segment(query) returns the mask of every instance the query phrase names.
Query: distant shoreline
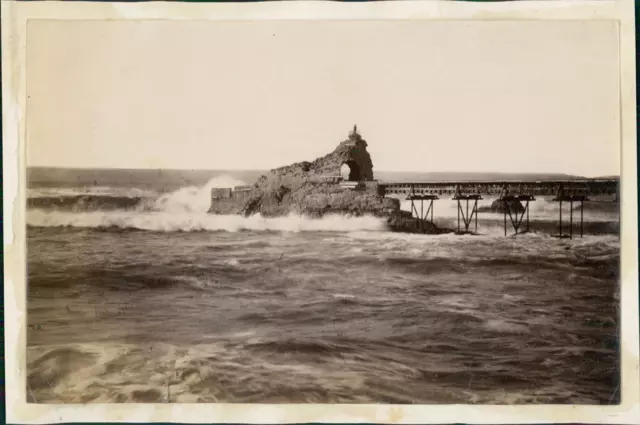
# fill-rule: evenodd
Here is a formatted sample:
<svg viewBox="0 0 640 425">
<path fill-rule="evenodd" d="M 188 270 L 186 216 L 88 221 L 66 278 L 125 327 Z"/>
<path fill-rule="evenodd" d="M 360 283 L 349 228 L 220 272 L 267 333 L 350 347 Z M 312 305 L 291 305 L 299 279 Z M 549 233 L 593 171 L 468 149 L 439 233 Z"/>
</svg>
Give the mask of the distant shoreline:
<svg viewBox="0 0 640 425">
<path fill-rule="evenodd" d="M 118 168 L 63 167 L 62 167 L 31 166 L 27 168 L 27 179 L 29 184 L 48 183 L 53 183 L 59 179 L 66 180 L 75 175 L 86 177 L 95 176 L 95 178 L 102 177 L 130 175 L 148 176 L 161 175 L 167 177 L 192 177 L 196 179 L 226 174 L 231 175 L 238 175 L 259 176 L 268 173 L 270 170 L 250 169 L 152 169 Z M 375 170 L 376 180 L 381 181 L 450 181 L 454 180 L 467 181 L 498 180 L 556 180 L 579 179 L 620 179 L 620 176 L 611 175 L 605 176 L 581 176 L 562 173 L 551 173 L 529 172 L 518 173 L 506 172 L 424 171 L 389 171 Z"/>
</svg>

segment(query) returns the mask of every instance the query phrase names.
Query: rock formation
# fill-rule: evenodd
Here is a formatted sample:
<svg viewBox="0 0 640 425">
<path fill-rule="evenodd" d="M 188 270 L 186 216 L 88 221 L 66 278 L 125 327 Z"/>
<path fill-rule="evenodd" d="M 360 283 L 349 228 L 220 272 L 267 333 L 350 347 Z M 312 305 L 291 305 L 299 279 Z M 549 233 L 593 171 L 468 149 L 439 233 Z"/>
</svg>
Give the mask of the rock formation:
<svg viewBox="0 0 640 425">
<path fill-rule="evenodd" d="M 209 212 L 216 214 L 238 214 L 247 216 L 260 213 L 264 217 L 282 216 L 293 213 L 316 217 L 328 214 L 350 214 L 355 216 L 368 215 L 387 218 L 391 229 L 399 231 L 418 231 L 417 220 L 411 217 L 411 214 L 400 210 L 400 200 L 381 196 L 373 176 L 373 164 L 367 149 L 367 144 L 355 127 L 347 140 L 340 143 L 334 151 L 312 162 L 302 162 L 274 169 L 259 178 L 253 186 L 231 189 L 213 189 L 211 206 Z M 346 164 L 349 168 L 348 179 L 343 179 L 340 174 L 341 168 Z M 435 226 L 426 226 L 426 233 L 434 233 Z"/>
<path fill-rule="evenodd" d="M 490 206 L 479 207 L 477 212 L 488 212 L 499 213 L 504 214 L 505 210 L 505 205 L 504 201 L 500 200 L 494 200 Z M 508 206 L 509 204 L 510 211 L 512 214 L 516 213 L 520 214 L 524 211 L 524 207 L 520 201 L 516 200 L 507 201 Z"/>
<path fill-rule="evenodd" d="M 412 216 L 411 212 L 404 211 L 400 211 L 389 216 L 387 220 L 387 225 L 390 230 L 395 232 L 410 233 L 439 234 L 450 233 L 455 231 L 452 229 L 437 227 L 435 224 L 428 221 L 423 221 L 421 225 L 418 219 Z"/>
</svg>

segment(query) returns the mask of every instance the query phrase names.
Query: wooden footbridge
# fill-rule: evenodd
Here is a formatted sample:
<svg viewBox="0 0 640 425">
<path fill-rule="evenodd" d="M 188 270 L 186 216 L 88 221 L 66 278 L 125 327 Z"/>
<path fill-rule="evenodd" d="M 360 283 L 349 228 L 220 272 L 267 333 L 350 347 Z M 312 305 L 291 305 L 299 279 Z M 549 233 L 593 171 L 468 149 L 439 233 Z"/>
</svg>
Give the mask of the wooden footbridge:
<svg viewBox="0 0 640 425">
<path fill-rule="evenodd" d="M 536 196 L 553 196 L 553 201 L 559 203 L 559 237 L 573 238 L 573 211 L 574 203 L 580 203 L 580 236 L 583 236 L 583 216 L 584 202 L 595 196 L 615 196 L 615 200 L 619 200 L 619 179 L 572 179 L 566 180 L 519 181 L 445 181 L 423 182 L 379 182 L 378 189 L 380 194 L 385 196 L 392 195 L 406 196 L 411 202 L 411 210 L 421 224 L 426 221 L 433 222 L 434 201 L 443 196 L 448 196 L 457 201 L 458 210 L 457 233 L 470 233 L 471 222 L 475 222 L 475 229 L 477 233 L 478 202 L 484 194 L 498 196 L 498 200 L 503 202 L 505 237 L 507 233 L 507 215 L 516 234 L 529 231 L 529 203 L 535 200 Z M 567 202 L 570 206 L 568 234 L 563 233 L 562 202 Z"/>
</svg>

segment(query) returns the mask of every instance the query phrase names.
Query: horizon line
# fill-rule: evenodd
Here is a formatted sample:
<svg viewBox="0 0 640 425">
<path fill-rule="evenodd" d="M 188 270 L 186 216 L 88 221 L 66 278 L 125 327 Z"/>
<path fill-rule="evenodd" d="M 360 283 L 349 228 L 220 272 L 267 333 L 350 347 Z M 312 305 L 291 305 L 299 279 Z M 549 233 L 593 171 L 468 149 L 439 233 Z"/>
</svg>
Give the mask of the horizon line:
<svg viewBox="0 0 640 425">
<path fill-rule="evenodd" d="M 114 171 L 118 170 L 123 171 L 216 171 L 245 172 L 267 172 L 275 168 L 254 169 L 238 168 L 146 168 L 124 167 L 92 166 L 60 166 L 38 165 L 28 165 L 26 169 L 52 169 L 75 170 L 103 170 Z M 407 171 L 395 170 L 385 170 L 381 169 L 376 171 L 383 173 L 409 173 L 458 174 L 462 173 L 475 174 L 484 174 L 489 173 L 498 174 L 543 175 L 550 175 L 554 174 L 563 175 L 586 178 L 594 178 L 581 175 L 559 171 L 468 171 L 459 170 L 455 171 L 425 171 L 411 170 Z M 616 174 L 607 173 L 594 175 L 594 177 L 620 177 L 620 173 Z"/>
</svg>

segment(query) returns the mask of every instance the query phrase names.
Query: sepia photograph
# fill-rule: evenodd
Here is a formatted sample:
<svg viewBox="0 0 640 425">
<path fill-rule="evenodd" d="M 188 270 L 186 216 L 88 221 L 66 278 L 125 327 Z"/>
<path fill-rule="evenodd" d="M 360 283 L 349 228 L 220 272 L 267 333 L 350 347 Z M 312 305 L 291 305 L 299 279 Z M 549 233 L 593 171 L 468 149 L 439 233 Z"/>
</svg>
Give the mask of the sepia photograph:
<svg viewBox="0 0 640 425">
<path fill-rule="evenodd" d="M 519 1 L 488 5 L 428 1 L 355 4 L 312 2 L 200 5 L 22 1 L 2 4 L 3 151 L 7 421 L 26 424 L 89 422 L 275 423 L 632 423 L 640 412 L 638 400 L 637 205 L 633 62 L 629 64 L 632 21 L 623 19 L 624 1 L 616 2 L 542 2 L 534 9 Z"/>
<path fill-rule="evenodd" d="M 620 114 L 618 33 L 615 21 L 513 22 L 346 22 L 342 21 L 268 22 L 35 21 L 28 22 L 26 86 L 27 100 L 27 312 L 26 390 L 28 403 L 280 403 L 501 404 L 617 404 L 620 400 Z"/>
</svg>

